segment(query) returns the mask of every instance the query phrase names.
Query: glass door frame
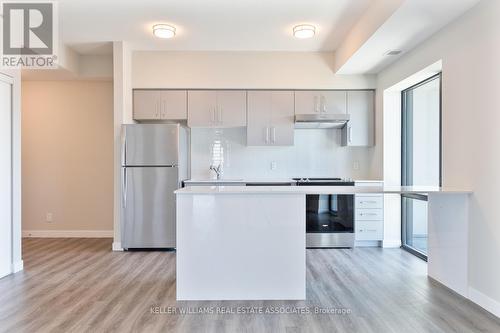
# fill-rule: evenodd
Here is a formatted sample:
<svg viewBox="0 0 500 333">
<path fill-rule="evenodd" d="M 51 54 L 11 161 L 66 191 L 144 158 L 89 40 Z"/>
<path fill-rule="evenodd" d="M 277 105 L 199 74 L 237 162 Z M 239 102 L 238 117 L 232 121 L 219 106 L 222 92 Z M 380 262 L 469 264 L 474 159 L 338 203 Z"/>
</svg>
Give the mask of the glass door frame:
<svg viewBox="0 0 500 333">
<path fill-rule="evenodd" d="M 406 186 L 411 185 L 410 180 L 413 174 L 412 165 L 412 151 L 408 152 L 408 147 L 413 145 L 413 135 L 410 136 L 410 131 L 413 131 L 413 127 L 408 116 L 408 92 L 437 79 L 439 80 L 439 186 L 442 186 L 442 73 L 440 72 L 402 91 L 401 92 L 401 185 Z M 426 201 L 428 200 L 427 195 L 421 194 L 401 194 L 401 240 L 403 249 L 426 261 L 428 255 L 407 244 L 407 233 L 406 216 L 411 213 L 412 209 L 410 205 L 406 204 L 404 198 Z"/>
</svg>

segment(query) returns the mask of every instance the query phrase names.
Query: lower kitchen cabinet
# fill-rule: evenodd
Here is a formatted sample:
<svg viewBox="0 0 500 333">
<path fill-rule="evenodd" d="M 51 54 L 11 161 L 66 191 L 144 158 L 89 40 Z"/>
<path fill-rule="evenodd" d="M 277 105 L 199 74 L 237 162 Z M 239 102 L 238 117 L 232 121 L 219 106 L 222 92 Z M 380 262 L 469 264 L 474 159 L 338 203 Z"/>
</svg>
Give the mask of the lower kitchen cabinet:
<svg viewBox="0 0 500 333">
<path fill-rule="evenodd" d="M 382 241 L 384 236 L 384 198 L 383 194 L 355 194 L 355 237 L 356 241 Z M 356 182 L 355 186 L 383 186 L 383 182 Z"/>
<path fill-rule="evenodd" d="M 293 145 L 294 141 L 294 91 L 248 91 L 247 109 L 248 111 L 247 137 L 247 145 L 252 146 L 284 146 Z"/>
</svg>

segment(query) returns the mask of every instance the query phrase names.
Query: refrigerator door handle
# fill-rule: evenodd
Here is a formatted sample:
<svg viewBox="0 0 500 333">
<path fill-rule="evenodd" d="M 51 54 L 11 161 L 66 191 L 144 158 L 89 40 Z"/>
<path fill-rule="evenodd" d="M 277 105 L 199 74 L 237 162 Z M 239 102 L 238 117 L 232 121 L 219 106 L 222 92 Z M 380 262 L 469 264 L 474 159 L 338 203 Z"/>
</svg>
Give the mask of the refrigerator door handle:
<svg viewBox="0 0 500 333">
<path fill-rule="evenodd" d="M 122 165 L 127 165 L 127 129 L 128 128 L 124 127 L 122 133 Z"/>
<path fill-rule="evenodd" d="M 123 208 L 126 208 L 127 202 L 127 180 L 127 168 L 123 168 L 123 172 L 122 187 L 122 198 L 123 204 L 122 202 Z"/>
</svg>

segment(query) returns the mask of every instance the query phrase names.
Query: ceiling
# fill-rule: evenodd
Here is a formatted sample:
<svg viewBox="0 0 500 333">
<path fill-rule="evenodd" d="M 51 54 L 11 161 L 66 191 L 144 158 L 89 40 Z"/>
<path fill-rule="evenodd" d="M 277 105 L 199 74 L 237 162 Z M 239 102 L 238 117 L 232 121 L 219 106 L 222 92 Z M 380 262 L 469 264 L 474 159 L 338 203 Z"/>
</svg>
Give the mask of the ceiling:
<svg viewBox="0 0 500 333">
<path fill-rule="evenodd" d="M 139 0 L 59 0 L 60 31 L 63 43 L 69 45 L 80 54 L 111 54 L 112 50 L 109 42 L 122 40 L 131 42 L 132 46 L 137 49 L 228 51 L 334 51 L 350 30 L 363 14 L 373 0 Z M 152 36 L 151 26 L 156 23 L 168 23 L 177 27 L 177 37 L 167 40 L 160 40 Z M 311 23 L 317 27 L 317 34 L 314 38 L 303 40 L 293 39 L 292 32 L 293 26 L 302 23 Z"/>
<path fill-rule="evenodd" d="M 447 25 L 479 2 L 479 0 L 405 0 L 391 16 L 377 29 L 371 35 L 362 45 L 336 73 L 342 74 L 356 74 L 377 73 Z M 394 56 L 386 55 L 389 50 L 401 50 L 401 54 Z"/>
</svg>

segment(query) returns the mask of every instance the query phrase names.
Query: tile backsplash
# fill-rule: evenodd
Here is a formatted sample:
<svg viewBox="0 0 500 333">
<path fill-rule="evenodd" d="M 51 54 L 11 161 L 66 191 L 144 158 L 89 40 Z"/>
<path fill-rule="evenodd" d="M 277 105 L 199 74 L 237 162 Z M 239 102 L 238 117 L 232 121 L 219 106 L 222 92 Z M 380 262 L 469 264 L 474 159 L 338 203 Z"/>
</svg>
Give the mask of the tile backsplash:
<svg viewBox="0 0 500 333">
<path fill-rule="evenodd" d="M 223 178 L 264 178 L 313 177 L 343 177 L 359 179 L 367 178 L 370 173 L 369 167 L 373 153 L 373 148 L 357 147 L 341 147 L 340 142 L 340 130 L 327 130 L 309 129 L 295 130 L 294 146 L 278 147 L 280 146 L 267 147 L 246 146 L 246 128 L 210 129 L 203 129 L 193 128 L 191 132 L 191 173 L 193 179 L 215 178 L 215 174 L 209 170 L 210 165 L 223 164 Z"/>
</svg>

